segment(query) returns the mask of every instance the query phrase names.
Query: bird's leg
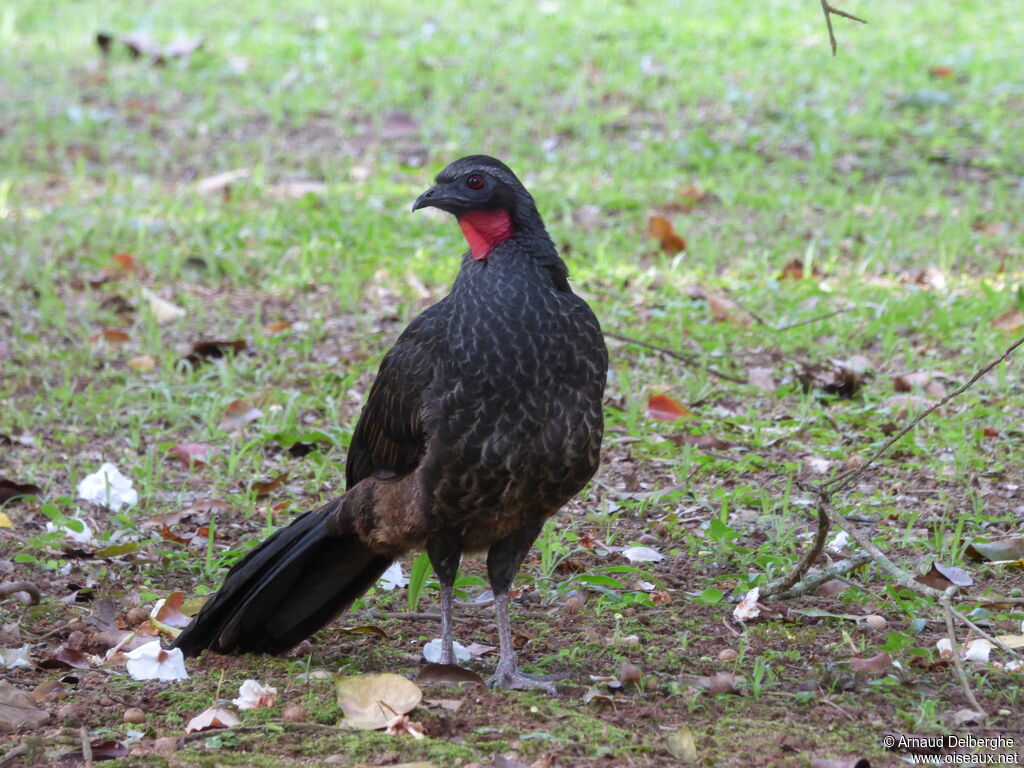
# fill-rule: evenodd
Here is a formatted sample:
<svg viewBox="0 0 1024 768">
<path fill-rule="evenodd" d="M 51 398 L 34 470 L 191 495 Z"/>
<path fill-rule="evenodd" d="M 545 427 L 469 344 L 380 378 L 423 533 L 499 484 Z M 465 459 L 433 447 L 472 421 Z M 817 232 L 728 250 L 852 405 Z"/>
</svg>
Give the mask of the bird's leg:
<svg viewBox="0 0 1024 768">
<path fill-rule="evenodd" d="M 452 664 L 456 663 L 452 633 L 453 587 L 461 557 L 461 540 L 455 536 L 440 534 L 427 541 L 427 552 L 440 583 L 441 627 L 442 651 L 440 664 Z"/>
<path fill-rule="evenodd" d="M 499 660 L 494 674 L 487 682 L 493 687 L 515 689 L 539 689 L 551 694 L 557 694 L 557 690 L 549 677 L 528 675 L 518 671 L 509 616 L 509 589 L 515 574 L 540 530 L 540 524 L 522 527 L 509 536 L 495 543 L 489 550 L 487 562 L 489 578 L 494 596 L 499 642 Z"/>
</svg>

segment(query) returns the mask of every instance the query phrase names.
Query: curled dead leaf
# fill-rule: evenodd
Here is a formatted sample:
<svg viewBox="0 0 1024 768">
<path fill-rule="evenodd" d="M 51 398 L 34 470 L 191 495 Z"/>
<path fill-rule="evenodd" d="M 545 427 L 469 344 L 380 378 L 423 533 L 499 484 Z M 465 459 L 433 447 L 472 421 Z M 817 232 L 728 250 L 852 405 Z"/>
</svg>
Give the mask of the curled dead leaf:
<svg viewBox="0 0 1024 768">
<path fill-rule="evenodd" d="M 647 417 L 652 419 L 664 421 L 676 421 L 682 419 L 688 419 L 692 417 L 691 412 L 686 407 L 679 403 L 667 394 L 654 394 L 649 397 L 647 408 Z"/>
<path fill-rule="evenodd" d="M 663 252 L 673 256 L 680 252 L 685 251 L 687 246 L 684 238 L 676 232 L 672 224 L 667 218 L 660 216 L 650 216 L 648 223 L 648 234 L 658 241 Z"/>
<path fill-rule="evenodd" d="M 406 714 L 417 706 L 422 698 L 422 692 L 416 684 L 404 677 L 391 673 L 335 677 L 338 704 L 345 713 L 344 726 L 358 729 L 373 730 L 386 728 L 395 717 Z"/>
</svg>

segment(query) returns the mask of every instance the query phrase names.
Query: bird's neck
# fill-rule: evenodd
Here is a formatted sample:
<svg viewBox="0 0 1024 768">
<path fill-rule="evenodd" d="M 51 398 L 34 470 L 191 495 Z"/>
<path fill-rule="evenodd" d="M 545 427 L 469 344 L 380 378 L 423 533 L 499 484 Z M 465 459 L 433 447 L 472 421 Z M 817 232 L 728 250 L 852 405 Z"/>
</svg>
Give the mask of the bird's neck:
<svg viewBox="0 0 1024 768">
<path fill-rule="evenodd" d="M 512 222 L 507 210 L 498 209 L 494 210 L 477 210 L 469 211 L 459 217 L 458 223 L 471 249 L 473 258 L 477 260 L 485 260 L 495 246 L 509 239 L 514 233 Z"/>
</svg>

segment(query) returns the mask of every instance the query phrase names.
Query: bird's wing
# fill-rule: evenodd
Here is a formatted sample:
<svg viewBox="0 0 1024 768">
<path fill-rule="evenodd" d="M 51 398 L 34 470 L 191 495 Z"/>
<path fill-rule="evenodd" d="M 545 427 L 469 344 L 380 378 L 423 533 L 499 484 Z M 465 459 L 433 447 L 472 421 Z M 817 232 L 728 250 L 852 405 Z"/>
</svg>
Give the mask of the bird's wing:
<svg viewBox="0 0 1024 768">
<path fill-rule="evenodd" d="M 440 326 L 443 322 L 446 298 L 424 311 L 410 324 L 385 356 L 353 434 L 346 463 L 346 481 L 348 489 L 375 472 L 386 470 L 402 475 L 412 471 L 418 463 L 426 445 L 422 422 L 422 395 L 434 378 L 438 347 L 443 336 Z"/>
</svg>

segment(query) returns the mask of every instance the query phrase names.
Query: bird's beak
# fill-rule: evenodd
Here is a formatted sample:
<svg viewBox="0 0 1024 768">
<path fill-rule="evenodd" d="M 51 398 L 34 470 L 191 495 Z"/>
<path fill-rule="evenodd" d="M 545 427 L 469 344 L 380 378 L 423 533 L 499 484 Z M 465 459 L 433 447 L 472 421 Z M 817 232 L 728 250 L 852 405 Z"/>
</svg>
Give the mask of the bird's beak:
<svg viewBox="0 0 1024 768">
<path fill-rule="evenodd" d="M 437 184 L 420 195 L 413 204 L 411 210 L 414 212 L 422 208 L 434 206 L 441 201 L 442 196 Z"/>
</svg>

